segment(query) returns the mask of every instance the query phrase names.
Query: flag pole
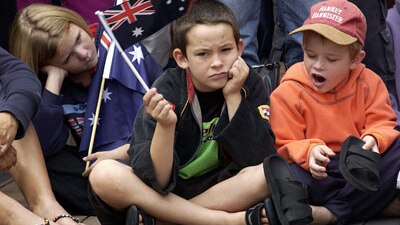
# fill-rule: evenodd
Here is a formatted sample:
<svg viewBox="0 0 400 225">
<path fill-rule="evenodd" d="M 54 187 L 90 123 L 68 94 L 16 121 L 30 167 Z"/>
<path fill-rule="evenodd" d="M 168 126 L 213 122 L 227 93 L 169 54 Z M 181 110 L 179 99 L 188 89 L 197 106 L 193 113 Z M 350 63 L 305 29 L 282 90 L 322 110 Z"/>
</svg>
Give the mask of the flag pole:
<svg viewBox="0 0 400 225">
<path fill-rule="evenodd" d="M 92 153 L 95 136 L 97 128 L 98 119 L 100 110 L 101 103 L 103 92 L 105 82 L 105 78 L 103 76 L 102 78 L 97 101 L 95 113 L 93 121 L 93 125 L 90 140 L 89 145 L 88 152 L 87 156 L 91 155 Z M 90 161 L 87 161 L 86 164 L 85 171 L 87 171 L 90 165 Z"/>
<path fill-rule="evenodd" d="M 146 91 L 150 90 L 149 89 L 149 88 L 138 72 L 129 59 L 126 54 L 123 50 L 118 41 L 111 30 L 106 21 L 104 15 L 102 11 L 98 11 L 95 13 L 99 18 L 99 19 L 105 30 L 115 44 L 115 45 L 130 69 Z M 100 85 L 99 95 L 96 107 L 95 116 L 93 121 L 93 125 L 89 144 L 88 152 L 87 156 L 91 155 L 93 150 L 95 135 L 97 128 L 98 118 L 100 110 L 102 96 L 104 87 L 105 79 L 106 78 L 102 77 L 101 86 Z M 85 170 L 86 172 L 90 165 L 90 161 L 87 161 L 86 164 Z"/>
<path fill-rule="evenodd" d="M 123 58 L 128 65 L 131 70 L 134 74 L 135 76 L 141 84 L 146 91 L 146 93 L 149 89 L 149 88 L 129 59 L 124 51 L 121 47 L 118 41 L 114 35 L 111 29 L 105 19 L 104 15 L 102 11 L 96 11 L 96 15 L 98 15 L 99 19 L 105 30 L 110 37 L 112 41 L 114 41 L 117 48 L 121 54 Z"/>
</svg>

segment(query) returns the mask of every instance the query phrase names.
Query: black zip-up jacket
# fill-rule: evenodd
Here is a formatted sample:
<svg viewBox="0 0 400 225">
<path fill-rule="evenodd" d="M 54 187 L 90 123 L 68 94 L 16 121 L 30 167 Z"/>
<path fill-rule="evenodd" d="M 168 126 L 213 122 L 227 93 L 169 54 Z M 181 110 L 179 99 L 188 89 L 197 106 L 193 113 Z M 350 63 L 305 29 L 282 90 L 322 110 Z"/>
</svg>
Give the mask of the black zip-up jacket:
<svg viewBox="0 0 400 225">
<path fill-rule="evenodd" d="M 16 135 L 16 139 L 22 138 L 30 121 L 36 113 L 40 105 L 41 89 L 41 83 L 35 74 L 28 65 L 24 63 L 12 55 L 2 48 L 0 48 L 0 112 L 8 112 L 14 115 L 14 117 L 18 120 L 19 124 L 18 130 Z"/>
<path fill-rule="evenodd" d="M 136 118 L 131 146 L 128 152 L 131 166 L 137 176 L 161 194 L 167 194 L 171 191 L 185 198 L 190 198 L 199 194 L 221 181 L 234 175 L 242 169 L 248 166 L 260 164 L 266 156 L 275 153 L 274 142 L 274 136 L 268 120 L 261 117 L 258 107 L 269 104 L 269 98 L 266 94 L 267 92 L 259 76 L 251 70 L 249 75 L 242 88 L 242 101 L 237 111 L 231 121 L 229 121 L 227 110 L 224 106 L 219 121 L 214 131 L 215 138 L 223 152 L 224 158 L 229 158 L 227 167 L 216 169 L 202 176 L 185 180 L 179 177 L 179 169 L 191 161 L 200 146 L 201 136 L 201 111 L 191 79 L 184 70 L 176 68 L 166 70 L 154 85 L 167 101 L 176 106 L 174 110 L 178 118 L 175 130 L 174 165 L 169 185 L 166 189 L 162 190 L 156 181 L 150 155 L 150 146 L 156 124 L 155 120 L 144 111 L 144 105 L 139 111 Z"/>
</svg>

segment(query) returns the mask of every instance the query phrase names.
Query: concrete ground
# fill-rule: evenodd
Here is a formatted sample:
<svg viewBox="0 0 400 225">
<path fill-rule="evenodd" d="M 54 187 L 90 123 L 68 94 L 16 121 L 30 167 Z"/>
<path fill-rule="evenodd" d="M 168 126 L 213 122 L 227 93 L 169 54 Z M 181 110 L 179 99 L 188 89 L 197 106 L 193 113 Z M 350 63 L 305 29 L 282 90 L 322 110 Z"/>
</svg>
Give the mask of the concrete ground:
<svg viewBox="0 0 400 225">
<path fill-rule="evenodd" d="M 8 174 L 0 172 L 0 190 L 4 193 L 10 196 L 25 206 L 26 206 L 26 203 L 19 189 L 16 185 L 12 180 Z M 350 225 L 400 225 L 400 218 L 385 218 L 383 219 L 379 219 L 363 223 L 356 223 Z M 88 225 L 101 225 L 96 217 L 92 216 L 91 217 L 75 215 L 74 216 L 80 219 L 83 224 Z"/>
<path fill-rule="evenodd" d="M 2 192 L 16 200 L 26 207 L 27 205 L 18 187 L 7 174 L 1 172 L 0 177 L 0 189 Z M 100 225 L 100 224 L 96 217 L 92 216 L 91 217 L 75 215 L 74 216 L 80 219 L 83 224 L 88 225 Z"/>
</svg>

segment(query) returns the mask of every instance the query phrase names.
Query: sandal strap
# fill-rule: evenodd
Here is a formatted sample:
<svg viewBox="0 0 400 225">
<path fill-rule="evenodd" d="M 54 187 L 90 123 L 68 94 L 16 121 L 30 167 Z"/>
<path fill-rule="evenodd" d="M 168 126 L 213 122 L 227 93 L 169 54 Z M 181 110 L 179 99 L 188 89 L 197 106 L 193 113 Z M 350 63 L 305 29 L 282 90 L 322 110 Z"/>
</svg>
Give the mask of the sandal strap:
<svg viewBox="0 0 400 225">
<path fill-rule="evenodd" d="M 287 207 L 283 209 L 285 216 L 290 224 L 307 224 L 311 223 L 312 219 L 311 217 L 310 219 L 310 215 L 312 215 L 312 211 L 308 204 L 301 203 L 295 200 L 289 196 L 286 196 L 282 198 L 282 206 L 283 206 Z"/>
<path fill-rule="evenodd" d="M 279 187 L 279 191 L 281 192 L 282 196 L 292 196 L 292 198 L 297 200 L 298 201 L 308 200 L 308 195 L 307 186 L 302 183 L 303 182 L 287 180 L 280 179 L 276 179 L 277 186 Z"/>
<path fill-rule="evenodd" d="M 261 216 L 261 211 L 264 206 L 264 203 L 260 203 L 252 207 L 246 211 L 245 216 L 246 224 L 249 225 L 262 225 Z"/>
<path fill-rule="evenodd" d="M 80 223 L 79 219 L 72 216 L 68 214 L 61 214 L 59 215 L 53 219 L 53 222 L 57 222 L 59 220 L 63 218 L 69 218 L 76 222 L 76 223 Z"/>
</svg>

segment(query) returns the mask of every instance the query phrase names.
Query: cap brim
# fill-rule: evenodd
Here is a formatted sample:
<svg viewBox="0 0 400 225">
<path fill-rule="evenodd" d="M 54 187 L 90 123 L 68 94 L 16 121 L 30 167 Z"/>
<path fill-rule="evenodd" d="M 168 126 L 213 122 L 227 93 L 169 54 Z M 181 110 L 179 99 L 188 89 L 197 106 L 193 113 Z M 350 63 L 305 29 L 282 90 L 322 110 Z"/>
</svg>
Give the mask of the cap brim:
<svg viewBox="0 0 400 225">
<path fill-rule="evenodd" d="M 328 25 L 324 24 L 314 23 L 316 24 L 307 24 L 300 27 L 296 29 L 289 33 L 289 35 L 291 35 L 296 33 L 305 31 L 310 30 L 315 32 L 319 34 L 337 44 L 342 45 L 346 45 L 351 44 L 357 41 L 357 39 L 356 38 L 349 35 Z"/>
</svg>

